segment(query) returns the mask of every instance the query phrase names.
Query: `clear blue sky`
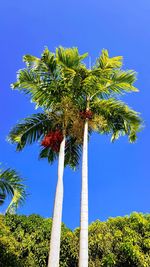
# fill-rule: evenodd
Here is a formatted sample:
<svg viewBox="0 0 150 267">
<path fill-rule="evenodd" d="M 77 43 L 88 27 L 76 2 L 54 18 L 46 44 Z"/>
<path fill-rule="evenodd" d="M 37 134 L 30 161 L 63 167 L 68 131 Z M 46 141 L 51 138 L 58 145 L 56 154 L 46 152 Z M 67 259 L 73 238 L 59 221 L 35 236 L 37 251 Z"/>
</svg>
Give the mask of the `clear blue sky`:
<svg viewBox="0 0 150 267">
<path fill-rule="evenodd" d="M 1 11 L 0 22 L 1 36 L 0 51 L 1 57 L 0 74 L 0 160 L 7 166 L 16 168 L 26 180 L 30 194 L 26 203 L 18 212 L 25 214 L 38 213 L 47 218 L 52 215 L 54 197 L 57 174 L 57 161 L 52 167 L 44 160 L 38 162 L 38 154 L 39 148 L 38 144 L 27 148 L 21 153 L 16 153 L 13 145 L 8 144 L 5 140 L 10 128 L 20 119 L 34 113 L 34 105 L 30 103 L 26 96 L 10 89 L 10 85 L 16 78 L 16 71 L 24 66 L 22 62 L 22 56 L 28 53 L 39 56 L 46 44 L 51 50 L 60 45 L 67 47 L 77 46 L 81 53 L 89 52 L 93 62 L 103 48 L 107 48 L 111 56 L 122 55 L 124 59 L 124 69 L 135 69 L 138 73 L 138 80 L 135 85 L 140 89 L 140 93 L 125 96 L 124 100 L 133 108 L 141 112 L 145 122 L 145 128 L 139 135 L 138 143 L 132 145 L 128 143 L 127 138 L 122 138 L 114 144 L 110 143 L 109 137 L 93 135 L 89 145 L 89 222 L 97 219 L 104 220 L 111 216 L 126 215 L 133 211 L 150 212 L 150 112 L 150 63 L 150 0 L 144 0 L 92 0 L 71 0 L 54 1 L 46 0 L 28 0 L 24 1 L 16 0 L 6 0 L 1 2 Z M 79 226 L 80 190 L 81 176 L 81 168 L 76 173 L 66 168 L 64 179 L 65 190 L 63 216 L 63 220 L 71 229 Z"/>
</svg>

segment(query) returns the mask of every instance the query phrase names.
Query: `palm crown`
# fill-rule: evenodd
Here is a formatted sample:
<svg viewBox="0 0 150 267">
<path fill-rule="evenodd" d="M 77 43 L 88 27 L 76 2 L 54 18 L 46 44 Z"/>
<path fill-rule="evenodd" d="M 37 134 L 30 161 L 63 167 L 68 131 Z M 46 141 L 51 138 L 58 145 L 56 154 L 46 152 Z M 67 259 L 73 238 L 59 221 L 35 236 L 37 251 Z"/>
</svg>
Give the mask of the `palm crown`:
<svg viewBox="0 0 150 267">
<path fill-rule="evenodd" d="M 73 48 L 65 49 L 60 47 L 56 50 L 56 54 L 52 53 L 46 48 L 40 58 L 28 55 L 24 56 L 24 61 L 26 62 L 27 68 L 19 71 L 18 74 L 17 82 L 12 85 L 13 88 L 21 90 L 30 95 L 33 102 L 47 110 L 53 110 L 56 104 L 62 103 L 62 99 L 69 97 L 71 101 L 78 110 L 78 113 L 85 111 L 88 104 L 88 109 L 90 109 L 93 114 L 89 121 L 89 132 L 93 131 L 97 131 L 100 133 L 110 133 L 113 141 L 121 135 L 128 135 L 130 143 L 136 141 L 136 135 L 141 126 L 141 120 L 138 113 L 130 108 L 117 98 L 127 92 L 136 92 L 139 90 L 133 85 L 136 80 L 136 75 L 134 71 L 130 70 L 126 71 L 122 70 L 122 58 L 121 56 L 110 58 L 107 50 L 103 50 L 92 69 L 87 69 L 82 61 L 88 54 L 80 55 L 77 48 Z M 79 127 L 76 127 L 76 136 L 79 136 L 77 129 L 82 129 L 83 123 L 82 124 L 83 117 L 78 118 Z M 47 149 L 45 149 L 42 155 L 46 155 Z M 76 126 L 78 120 L 74 120 Z"/>
</svg>

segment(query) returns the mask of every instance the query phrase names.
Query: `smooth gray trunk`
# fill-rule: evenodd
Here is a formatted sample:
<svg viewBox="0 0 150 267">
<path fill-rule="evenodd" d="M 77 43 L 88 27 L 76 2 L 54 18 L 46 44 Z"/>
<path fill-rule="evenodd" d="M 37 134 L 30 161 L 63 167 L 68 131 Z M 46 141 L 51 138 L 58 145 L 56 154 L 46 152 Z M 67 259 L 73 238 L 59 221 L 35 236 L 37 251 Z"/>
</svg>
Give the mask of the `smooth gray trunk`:
<svg viewBox="0 0 150 267">
<path fill-rule="evenodd" d="M 65 136 L 62 142 L 61 142 L 59 154 L 58 165 L 58 178 L 56 190 L 54 206 L 53 217 L 51 234 L 50 249 L 49 257 L 48 262 L 48 267 L 59 267 L 60 249 L 61 228 L 62 216 L 63 196 L 63 177 L 64 169 L 65 149 Z"/>
<path fill-rule="evenodd" d="M 81 207 L 80 226 L 80 239 L 79 258 L 79 267 L 88 267 L 88 120 L 86 120 L 85 123 L 84 130 L 83 149 L 82 168 L 82 180 L 81 199 Z"/>
</svg>

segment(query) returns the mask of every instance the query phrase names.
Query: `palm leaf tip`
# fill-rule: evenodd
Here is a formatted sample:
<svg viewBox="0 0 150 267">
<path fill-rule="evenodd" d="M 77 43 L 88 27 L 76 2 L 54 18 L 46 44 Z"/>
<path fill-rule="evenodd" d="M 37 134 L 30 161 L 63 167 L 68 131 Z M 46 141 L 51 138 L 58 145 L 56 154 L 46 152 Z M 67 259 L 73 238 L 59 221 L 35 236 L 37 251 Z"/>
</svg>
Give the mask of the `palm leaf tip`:
<svg viewBox="0 0 150 267">
<path fill-rule="evenodd" d="M 97 67 L 102 69 L 109 68 L 111 69 L 116 68 L 121 68 L 123 59 L 123 57 L 121 56 L 114 57 L 110 58 L 109 55 L 108 50 L 104 49 L 103 49 L 99 58 L 97 59 L 96 64 Z"/>
<path fill-rule="evenodd" d="M 39 65 L 40 59 L 34 56 L 27 54 L 28 55 L 24 55 L 23 58 L 23 62 L 25 62 L 28 68 L 29 67 L 30 68 L 31 67 L 35 67 L 38 63 Z"/>
<path fill-rule="evenodd" d="M 56 49 L 56 57 L 58 61 L 59 62 L 63 64 L 65 66 L 69 68 L 73 68 L 78 66 L 80 65 L 81 61 L 87 57 L 88 53 L 86 53 L 82 55 L 79 54 L 78 48 L 75 47 L 71 48 L 65 48 L 60 46 L 60 47 Z"/>
</svg>

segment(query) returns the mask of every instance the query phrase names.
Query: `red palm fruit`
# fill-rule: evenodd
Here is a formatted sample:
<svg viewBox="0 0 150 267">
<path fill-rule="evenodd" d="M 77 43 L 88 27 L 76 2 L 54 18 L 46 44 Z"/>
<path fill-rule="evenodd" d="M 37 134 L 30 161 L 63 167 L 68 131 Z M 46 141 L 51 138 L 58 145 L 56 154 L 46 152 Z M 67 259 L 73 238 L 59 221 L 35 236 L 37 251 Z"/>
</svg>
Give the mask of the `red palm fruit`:
<svg viewBox="0 0 150 267">
<path fill-rule="evenodd" d="M 92 119 L 93 114 L 91 110 L 87 110 L 86 113 L 86 118 L 91 119 Z"/>
<path fill-rule="evenodd" d="M 42 146 L 47 147 L 51 147 L 52 150 L 58 152 L 60 147 L 60 143 L 61 143 L 63 139 L 63 135 L 61 131 L 59 130 L 55 130 L 57 131 L 52 131 L 47 134 L 44 138 L 41 143 Z"/>
<path fill-rule="evenodd" d="M 91 110 L 87 110 L 85 111 L 80 111 L 80 115 L 82 119 L 92 119 L 93 114 Z"/>
</svg>

